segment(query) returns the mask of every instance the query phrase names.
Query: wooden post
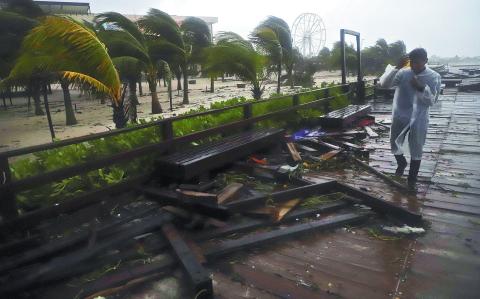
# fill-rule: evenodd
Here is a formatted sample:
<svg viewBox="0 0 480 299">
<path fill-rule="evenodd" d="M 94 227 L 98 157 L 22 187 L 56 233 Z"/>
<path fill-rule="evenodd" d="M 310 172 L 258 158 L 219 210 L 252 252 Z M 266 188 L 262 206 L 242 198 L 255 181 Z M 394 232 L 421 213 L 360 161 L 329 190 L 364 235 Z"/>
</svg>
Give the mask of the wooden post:
<svg viewBox="0 0 480 299">
<path fill-rule="evenodd" d="M 15 195 L 13 191 L 6 189 L 0 197 L 0 213 L 4 221 L 12 219 L 18 216 L 17 206 L 16 204 Z M 0 184 L 7 184 L 12 181 L 10 168 L 8 160 L 8 157 L 0 157 Z"/>
<path fill-rule="evenodd" d="M 300 103 L 299 96 L 298 94 L 294 94 L 292 98 L 292 105 L 294 106 L 298 106 Z"/>
<path fill-rule="evenodd" d="M 172 121 L 166 121 L 161 124 L 161 128 L 162 140 L 165 141 L 172 140 L 174 137 L 173 126 Z M 175 150 L 173 146 L 167 150 L 167 153 L 170 153 L 174 151 Z"/>
<path fill-rule="evenodd" d="M 243 108 L 243 115 L 244 119 L 248 119 L 252 117 L 253 115 L 252 107 L 252 103 L 247 103 Z M 252 123 L 245 128 L 245 130 L 251 130 L 253 127 Z"/>
</svg>

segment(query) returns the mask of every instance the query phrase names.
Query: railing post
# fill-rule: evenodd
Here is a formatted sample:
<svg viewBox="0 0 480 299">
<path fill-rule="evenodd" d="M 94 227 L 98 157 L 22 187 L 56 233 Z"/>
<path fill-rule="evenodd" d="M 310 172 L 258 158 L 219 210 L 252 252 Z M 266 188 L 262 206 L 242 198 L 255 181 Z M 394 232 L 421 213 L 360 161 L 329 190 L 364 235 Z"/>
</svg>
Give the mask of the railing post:
<svg viewBox="0 0 480 299">
<path fill-rule="evenodd" d="M 16 218 L 18 216 L 18 212 L 17 208 L 15 195 L 13 191 L 6 189 L 0 197 L 0 213 L 4 220 Z M 0 184 L 7 184 L 12 181 L 9 163 L 8 161 L 8 157 L 0 157 Z"/>
<path fill-rule="evenodd" d="M 163 141 L 167 141 L 172 140 L 174 136 L 173 127 L 172 121 L 168 120 L 164 122 L 162 122 L 161 127 L 161 131 L 162 139 Z M 167 151 L 167 153 L 173 152 L 175 150 L 174 146 L 171 146 Z"/>
<path fill-rule="evenodd" d="M 248 103 L 244 106 L 243 107 L 243 117 L 244 119 L 248 119 L 252 117 L 253 115 L 252 103 Z M 249 125 L 245 127 L 245 130 L 251 130 L 253 128 L 253 124 L 249 124 Z"/>
<path fill-rule="evenodd" d="M 294 94 L 292 98 L 292 105 L 294 106 L 298 106 L 300 103 L 299 96 L 298 94 Z"/>
</svg>

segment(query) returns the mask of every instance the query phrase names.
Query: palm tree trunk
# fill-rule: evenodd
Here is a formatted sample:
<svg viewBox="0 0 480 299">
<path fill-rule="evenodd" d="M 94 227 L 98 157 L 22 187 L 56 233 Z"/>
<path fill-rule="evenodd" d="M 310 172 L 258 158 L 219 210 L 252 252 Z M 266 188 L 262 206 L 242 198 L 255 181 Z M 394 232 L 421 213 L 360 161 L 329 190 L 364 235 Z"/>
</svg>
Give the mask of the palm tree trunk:
<svg viewBox="0 0 480 299">
<path fill-rule="evenodd" d="M 209 79 L 211 80 L 210 83 L 210 92 L 212 93 L 214 92 L 215 78 L 213 76 Z"/>
<path fill-rule="evenodd" d="M 154 114 L 163 113 L 162 108 L 158 99 L 157 90 L 156 92 L 157 86 L 157 82 L 155 76 L 154 78 L 148 79 L 147 79 L 149 87 L 149 89 L 151 93 L 151 104 L 152 114 Z"/>
<path fill-rule="evenodd" d="M 139 96 L 143 96 L 143 94 L 142 83 L 141 78 L 138 82 Z"/>
<path fill-rule="evenodd" d="M 3 101 L 4 110 L 7 110 L 6 99 L 4 92 L 1 93 Z"/>
<path fill-rule="evenodd" d="M 188 72 L 187 65 L 184 65 L 183 69 L 182 67 L 183 73 L 183 104 L 189 104 L 188 86 Z"/>
<path fill-rule="evenodd" d="M 173 111 L 173 104 L 172 87 L 172 82 L 171 77 L 169 77 L 168 81 L 167 85 L 168 83 L 168 94 L 170 107 L 170 111 Z"/>
<path fill-rule="evenodd" d="M 139 104 L 138 99 L 136 93 L 136 84 L 137 84 L 135 80 L 131 80 L 130 82 L 129 80 L 129 95 L 128 100 L 129 106 L 128 115 L 130 122 L 136 123 L 137 121 L 137 107 L 135 107 Z"/>
<path fill-rule="evenodd" d="M 32 87 L 32 95 L 34 100 L 35 110 L 35 115 L 45 115 L 44 111 L 43 111 L 41 106 L 40 91 L 41 86 L 37 83 L 34 83 Z"/>
<path fill-rule="evenodd" d="M 176 73 L 177 83 L 177 90 L 182 90 L 181 79 L 181 72 L 177 72 L 179 73 Z"/>
<path fill-rule="evenodd" d="M 50 112 L 49 108 L 48 99 L 48 88 L 46 83 L 43 87 L 43 93 L 45 109 L 47 117 L 47 119 L 51 135 L 52 141 L 52 142 L 56 139 L 52 121 Z"/>
<path fill-rule="evenodd" d="M 290 83 L 290 88 L 294 89 L 293 73 L 293 66 L 289 66 L 287 69 L 289 79 Z"/>
<path fill-rule="evenodd" d="M 260 100 L 263 92 L 261 88 L 260 87 L 259 82 L 252 82 L 253 85 L 252 94 L 255 100 Z"/>
<path fill-rule="evenodd" d="M 60 82 L 64 97 L 64 102 L 66 117 L 66 125 L 73 125 L 77 124 L 77 122 L 72 104 L 71 97 L 69 90 L 69 84 L 66 80 L 61 80 Z"/>
<path fill-rule="evenodd" d="M 278 75 L 277 82 L 277 94 L 280 94 L 281 80 L 281 75 L 282 67 L 281 69 L 282 64 L 280 62 L 277 66 L 277 71 Z"/>
<path fill-rule="evenodd" d="M 123 83 L 122 89 L 121 98 L 118 104 L 114 103 L 112 104 L 113 110 L 113 120 L 117 129 L 124 128 L 126 125 L 128 120 L 127 119 L 125 113 L 125 109 L 124 104 L 125 96 L 127 85 Z"/>
</svg>

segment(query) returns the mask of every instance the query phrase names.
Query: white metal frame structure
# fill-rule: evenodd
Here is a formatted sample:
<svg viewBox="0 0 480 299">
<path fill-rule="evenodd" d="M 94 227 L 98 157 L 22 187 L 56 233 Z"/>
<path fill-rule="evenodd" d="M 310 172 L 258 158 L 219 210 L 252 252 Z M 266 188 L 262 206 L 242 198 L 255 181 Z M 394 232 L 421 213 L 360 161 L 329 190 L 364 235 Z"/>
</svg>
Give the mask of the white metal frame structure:
<svg viewBox="0 0 480 299">
<path fill-rule="evenodd" d="M 321 17 L 316 14 L 310 13 L 303 13 L 297 17 L 293 23 L 292 27 L 293 37 L 293 41 L 294 47 L 296 47 L 303 56 L 308 57 L 316 56 L 325 45 L 326 37 L 326 32 L 324 23 Z"/>
</svg>

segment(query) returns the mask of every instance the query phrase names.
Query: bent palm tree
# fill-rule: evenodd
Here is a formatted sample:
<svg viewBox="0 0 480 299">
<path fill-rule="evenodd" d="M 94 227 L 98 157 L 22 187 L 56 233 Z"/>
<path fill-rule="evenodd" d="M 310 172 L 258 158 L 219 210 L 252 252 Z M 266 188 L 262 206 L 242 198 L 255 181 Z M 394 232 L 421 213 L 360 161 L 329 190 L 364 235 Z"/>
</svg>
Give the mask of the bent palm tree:
<svg viewBox="0 0 480 299">
<path fill-rule="evenodd" d="M 255 28 L 251 35 L 252 42 L 258 46 L 269 55 L 271 62 L 276 65 L 277 71 L 277 93 L 280 93 L 282 64 L 286 64 L 285 65 L 291 86 L 293 87 L 292 73 L 293 69 L 293 62 L 292 39 L 290 29 L 287 23 L 282 19 L 274 16 L 270 16 Z"/>
<path fill-rule="evenodd" d="M 57 75 L 71 83 L 88 86 L 99 92 L 108 94 L 116 107 L 120 99 L 120 82 L 118 74 L 104 46 L 92 31 L 72 20 L 63 17 L 49 16 L 41 21 L 39 25 L 32 29 L 23 41 L 19 56 L 8 77 L 2 81 L 2 85 L 6 85 L 29 80 L 39 74 L 47 74 L 41 77 L 45 85 L 48 76 Z"/>
<path fill-rule="evenodd" d="M 217 44 L 205 50 L 206 58 L 206 68 L 210 75 L 220 75 L 224 73 L 236 74 L 241 79 L 249 82 L 253 85 L 252 90 L 253 98 L 260 99 L 265 87 L 261 85 L 265 77 L 264 68 L 266 64 L 266 57 L 255 50 L 252 44 L 237 34 L 232 32 L 222 32 L 217 35 Z"/>
<path fill-rule="evenodd" d="M 129 57 L 137 59 L 142 64 L 142 68 L 145 69 L 147 82 L 151 93 L 151 104 L 152 114 L 162 113 L 162 109 L 157 94 L 157 75 L 158 71 L 156 61 L 150 56 L 151 52 L 148 46 L 147 40 L 136 24 L 121 14 L 114 12 L 106 12 L 95 17 L 95 21 L 100 29 L 98 33 L 102 41 L 106 43 L 109 52 L 112 57 Z M 108 30 L 102 29 L 104 24 L 112 24 L 118 29 Z"/>
</svg>

